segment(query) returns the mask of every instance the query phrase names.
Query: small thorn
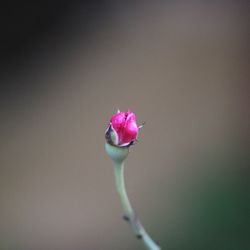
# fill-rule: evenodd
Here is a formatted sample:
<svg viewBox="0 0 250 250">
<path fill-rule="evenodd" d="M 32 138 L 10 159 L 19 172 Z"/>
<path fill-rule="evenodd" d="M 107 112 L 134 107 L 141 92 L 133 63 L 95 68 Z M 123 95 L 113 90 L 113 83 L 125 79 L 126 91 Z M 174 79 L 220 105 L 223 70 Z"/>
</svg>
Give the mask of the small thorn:
<svg viewBox="0 0 250 250">
<path fill-rule="evenodd" d="M 158 241 L 155 241 L 155 242 L 160 248 L 160 245 Z"/>
<path fill-rule="evenodd" d="M 124 214 L 122 218 L 126 221 L 130 221 L 129 217 L 125 215 Z"/>
<path fill-rule="evenodd" d="M 137 234 L 139 235 L 136 235 L 137 239 L 141 240 L 143 237 L 141 234 Z"/>
</svg>

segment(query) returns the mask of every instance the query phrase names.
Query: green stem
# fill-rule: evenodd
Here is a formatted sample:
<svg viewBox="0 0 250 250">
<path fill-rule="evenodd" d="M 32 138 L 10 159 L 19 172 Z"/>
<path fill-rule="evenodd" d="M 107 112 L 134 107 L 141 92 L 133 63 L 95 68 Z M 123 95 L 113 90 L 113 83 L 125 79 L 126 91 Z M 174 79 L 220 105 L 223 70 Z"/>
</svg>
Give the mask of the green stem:
<svg viewBox="0 0 250 250">
<path fill-rule="evenodd" d="M 114 172 L 117 191 L 120 197 L 124 214 L 124 219 L 128 221 L 128 222 L 131 226 L 133 231 L 139 240 L 140 238 L 148 250 L 160 250 L 160 248 L 152 239 L 147 233 L 143 227 L 134 211 L 128 198 L 127 193 L 125 188 L 124 175 L 124 160 L 122 161 L 113 161 L 114 165 Z"/>
</svg>

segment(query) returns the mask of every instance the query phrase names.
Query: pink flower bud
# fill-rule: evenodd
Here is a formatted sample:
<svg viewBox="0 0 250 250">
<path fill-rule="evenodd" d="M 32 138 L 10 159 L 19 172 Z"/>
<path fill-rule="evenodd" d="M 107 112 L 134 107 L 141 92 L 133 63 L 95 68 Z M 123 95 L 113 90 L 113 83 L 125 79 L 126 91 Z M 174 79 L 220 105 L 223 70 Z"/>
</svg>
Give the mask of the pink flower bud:
<svg viewBox="0 0 250 250">
<path fill-rule="evenodd" d="M 137 126 L 135 113 L 134 115 L 129 109 L 126 113 L 118 111 L 117 114 L 115 114 L 111 117 L 110 122 L 108 128 L 106 132 L 106 138 L 107 142 L 113 145 L 121 147 L 128 146 L 134 143 L 134 142 L 137 138 L 139 130 L 139 127 Z"/>
</svg>

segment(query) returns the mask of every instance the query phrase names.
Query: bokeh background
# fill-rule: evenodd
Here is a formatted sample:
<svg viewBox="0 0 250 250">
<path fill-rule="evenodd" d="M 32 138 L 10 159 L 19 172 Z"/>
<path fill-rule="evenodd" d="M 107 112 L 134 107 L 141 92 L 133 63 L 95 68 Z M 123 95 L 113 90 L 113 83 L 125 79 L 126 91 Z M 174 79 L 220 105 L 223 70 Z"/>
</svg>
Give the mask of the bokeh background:
<svg viewBox="0 0 250 250">
<path fill-rule="evenodd" d="M 56 1 L 35 1 L 31 3 L 23 1 L 6 2 L 1 8 L 1 24 L 0 59 L 1 69 L 0 116 L 0 249 L 58 249 L 115 250 L 144 249 L 121 218 L 122 213 L 118 196 L 115 191 L 111 161 L 104 152 L 104 132 L 109 118 L 117 108 L 125 111 L 128 107 L 137 113 L 138 123 L 146 122 L 137 145 L 132 147 L 125 169 L 127 189 L 133 205 L 148 232 L 159 242 L 163 249 L 222 250 L 250 250 L 249 137 L 250 118 L 249 109 L 249 1 Z"/>
</svg>

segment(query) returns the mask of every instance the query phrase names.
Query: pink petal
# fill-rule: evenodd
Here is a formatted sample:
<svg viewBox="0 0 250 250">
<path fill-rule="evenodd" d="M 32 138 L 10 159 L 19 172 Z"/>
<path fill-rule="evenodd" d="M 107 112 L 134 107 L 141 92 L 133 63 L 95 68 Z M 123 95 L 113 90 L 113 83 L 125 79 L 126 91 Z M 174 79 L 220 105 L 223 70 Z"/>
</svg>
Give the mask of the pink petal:
<svg viewBox="0 0 250 250">
<path fill-rule="evenodd" d="M 119 141 L 120 144 L 129 143 L 133 141 L 137 138 L 138 133 L 138 129 L 139 130 L 137 125 L 135 121 L 130 121 L 132 122 L 127 122 L 125 127 L 123 129 L 122 137 L 122 141 Z"/>
<path fill-rule="evenodd" d="M 136 121 L 136 117 L 134 113 L 130 112 L 132 113 L 127 114 L 126 121 L 126 122 L 135 121 Z"/>
<path fill-rule="evenodd" d="M 119 111 L 111 117 L 110 122 L 111 125 L 114 131 L 117 136 L 118 141 L 114 142 L 112 142 L 116 145 L 124 146 L 128 145 L 132 142 L 137 139 L 139 130 L 139 128 L 136 122 L 136 117 L 134 113 L 129 110 L 126 112 L 119 112 Z"/>
<path fill-rule="evenodd" d="M 121 129 L 125 124 L 125 113 L 121 112 L 120 112 L 116 114 L 111 117 L 110 121 L 113 127 L 119 135 L 120 128 Z"/>
</svg>

